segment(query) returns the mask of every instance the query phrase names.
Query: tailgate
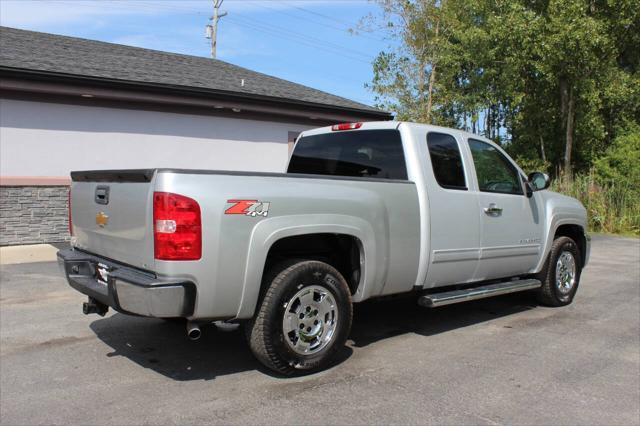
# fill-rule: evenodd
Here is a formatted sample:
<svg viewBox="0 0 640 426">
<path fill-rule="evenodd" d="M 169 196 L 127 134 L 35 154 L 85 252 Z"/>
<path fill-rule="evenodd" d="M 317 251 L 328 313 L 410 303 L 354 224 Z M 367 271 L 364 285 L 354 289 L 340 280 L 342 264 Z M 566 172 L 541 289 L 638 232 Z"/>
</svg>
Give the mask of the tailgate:
<svg viewBox="0 0 640 426">
<path fill-rule="evenodd" d="M 145 269 L 153 269 L 154 263 L 153 229 L 152 230 L 153 212 L 154 170 L 119 170 L 109 171 L 72 172 L 71 201 L 71 217 L 73 228 L 74 246 L 100 256 Z"/>
</svg>

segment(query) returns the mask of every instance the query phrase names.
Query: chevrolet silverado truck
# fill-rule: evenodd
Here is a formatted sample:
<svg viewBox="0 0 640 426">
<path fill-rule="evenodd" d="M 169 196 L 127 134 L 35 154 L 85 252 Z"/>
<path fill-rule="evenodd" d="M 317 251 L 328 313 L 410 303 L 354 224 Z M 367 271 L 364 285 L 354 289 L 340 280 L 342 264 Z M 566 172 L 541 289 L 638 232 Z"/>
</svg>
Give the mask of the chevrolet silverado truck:
<svg viewBox="0 0 640 426">
<path fill-rule="evenodd" d="M 559 306 L 571 304 L 590 251 L 586 210 L 577 200 L 549 191 L 549 176 L 536 172 L 527 176 L 499 145 L 480 136 L 453 129 L 403 122 L 344 123 L 303 132 L 296 142 L 285 174 L 173 169 L 83 171 L 71 172 L 70 209 L 71 247 L 58 252 L 59 263 L 71 287 L 88 296 L 83 313 L 105 314 L 110 307 L 124 314 L 170 319 L 183 318 L 190 338 L 200 337 L 200 325 L 218 320 L 243 323 L 249 345 L 259 362 L 285 375 L 321 370 L 345 343 L 352 323 L 352 304 L 387 295 L 413 293 L 420 305 L 428 308 L 520 291 L 535 293 L 542 305 Z"/>
</svg>

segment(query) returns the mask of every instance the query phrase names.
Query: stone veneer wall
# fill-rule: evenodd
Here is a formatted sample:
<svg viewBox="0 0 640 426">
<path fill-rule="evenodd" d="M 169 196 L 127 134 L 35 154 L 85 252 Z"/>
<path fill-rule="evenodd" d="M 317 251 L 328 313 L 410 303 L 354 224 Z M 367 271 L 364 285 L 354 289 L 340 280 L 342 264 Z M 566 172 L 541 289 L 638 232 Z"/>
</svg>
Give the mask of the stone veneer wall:
<svg viewBox="0 0 640 426">
<path fill-rule="evenodd" d="M 0 186 L 0 246 L 44 243 L 63 242 L 69 240 L 68 223 L 68 186 Z"/>
</svg>

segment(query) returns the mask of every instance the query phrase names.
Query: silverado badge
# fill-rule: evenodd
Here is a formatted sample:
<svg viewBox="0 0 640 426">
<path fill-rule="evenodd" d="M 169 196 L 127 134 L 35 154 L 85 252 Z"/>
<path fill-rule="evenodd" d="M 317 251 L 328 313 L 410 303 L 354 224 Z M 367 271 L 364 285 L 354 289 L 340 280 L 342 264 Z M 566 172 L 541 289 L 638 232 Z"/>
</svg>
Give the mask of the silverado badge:
<svg viewBox="0 0 640 426">
<path fill-rule="evenodd" d="M 100 212 L 96 214 L 96 216 L 95 221 L 97 225 L 101 227 L 105 227 L 108 224 L 109 216 L 107 215 L 103 212 Z"/>
</svg>

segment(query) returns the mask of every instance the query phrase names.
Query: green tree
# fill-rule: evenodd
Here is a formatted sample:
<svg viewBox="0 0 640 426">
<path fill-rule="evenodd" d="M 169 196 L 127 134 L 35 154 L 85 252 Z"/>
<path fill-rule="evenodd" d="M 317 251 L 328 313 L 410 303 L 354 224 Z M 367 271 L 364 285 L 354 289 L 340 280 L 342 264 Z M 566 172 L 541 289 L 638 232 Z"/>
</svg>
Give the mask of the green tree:
<svg viewBox="0 0 640 426">
<path fill-rule="evenodd" d="M 518 157 L 535 157 L 567 171 L 588 169 L 612 144 L 625 122 L 637 123 L 640 117 L 640 80 L 637 73 L 640 56 L 640 0 L 551 0 L 541 1 L 505 0 L 490 1 L 430 0 L 379 0 L 382 7 L 381 27 L 398 42 L 397 47 L 380 53 L 374 64 L 374 78 L 370 86 L 376 95 L 380 106 L 396 112 L 397 118 L 460 127 L 493 138 Z"/>
<path fill-rule="evenodd" d="M 417 2 L 387 1 L 380 2 L 383 9 L 386 22 L 385 29 L 392 37 L 401 41 L 399 47 L 389 52 L 381 52 L 374 63 L 374 78 L 370 87 L 378 94 L 378 100 L 388 109 L 395 111 L 400 119 L 413 120 L 431 123 L 434 104 L 434 94 L 436 90 L 436 78 L 445 39 L 446 28 L 443 21 L 442 6 L 435 1 L 426 0 Z"/>
<path fill-rule="evenodd" d="M 627 190 L 633 193 L 636 199 L 640 199 L 640 127 L 636 124 L 629 124 L 616 138 L 613 143 L 607 150 L 604 155 L 595 161 L 594 168 L 595 175 L 601 185 L 606 186 L 612 186 L 624 182 L 629 182 L 630 184 Z"/>
</svg>

